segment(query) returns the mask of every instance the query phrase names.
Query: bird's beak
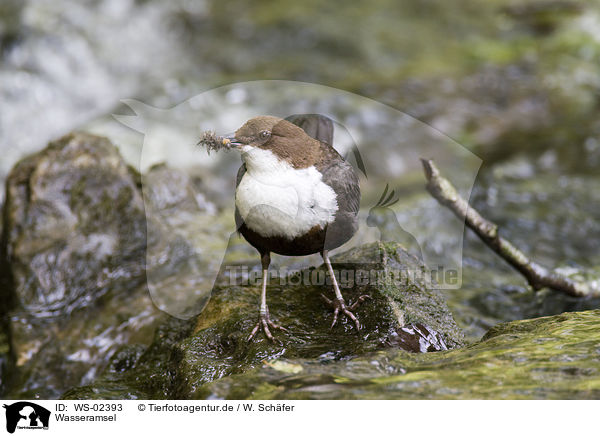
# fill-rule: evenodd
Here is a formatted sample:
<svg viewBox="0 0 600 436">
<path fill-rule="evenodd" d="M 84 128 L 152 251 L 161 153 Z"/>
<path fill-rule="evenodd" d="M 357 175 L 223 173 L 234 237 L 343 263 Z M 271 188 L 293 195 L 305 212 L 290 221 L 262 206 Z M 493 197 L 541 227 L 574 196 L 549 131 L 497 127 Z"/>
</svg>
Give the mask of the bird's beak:
<svg viewBox="0 0 600 436">
<path fill-rule="evenodd" d="M 224 136 L 224 140 L 228 141 L 231 147 L 233 147 L 240 148 L 243 144 L 237 140 L 234 133 L 232 134 L 231 134 Z"/>
</svg>

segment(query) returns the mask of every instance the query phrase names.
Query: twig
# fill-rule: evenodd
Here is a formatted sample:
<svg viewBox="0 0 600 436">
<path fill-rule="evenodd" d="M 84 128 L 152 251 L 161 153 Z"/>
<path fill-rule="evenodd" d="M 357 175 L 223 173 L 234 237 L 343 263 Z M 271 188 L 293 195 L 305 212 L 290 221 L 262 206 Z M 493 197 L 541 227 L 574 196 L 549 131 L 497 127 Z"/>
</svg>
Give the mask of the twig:
<svg viewBox="0 0 600 436">
<path fill-rule="evenodd" d="M 549 270 L 531 260 L 521 251 L 508 241 L 498 235 L 498 226 L 484 218 L 463 199 L 452 184 L 440 174 L 439 170 L 432 160 L 421 159 L 427 181 L 426 189 L 439 202 L 451 210 L 459 219 L 464 220 L 467 226 L 476 233 L 479 238 L 494 251 L 522 274 L 527 280 L 530 286 L 535 290 L 546 287 L 578 297 L 595 297 L 600 296 L 600 287 L 584 281 L 577 281 Z"/>
</svg>

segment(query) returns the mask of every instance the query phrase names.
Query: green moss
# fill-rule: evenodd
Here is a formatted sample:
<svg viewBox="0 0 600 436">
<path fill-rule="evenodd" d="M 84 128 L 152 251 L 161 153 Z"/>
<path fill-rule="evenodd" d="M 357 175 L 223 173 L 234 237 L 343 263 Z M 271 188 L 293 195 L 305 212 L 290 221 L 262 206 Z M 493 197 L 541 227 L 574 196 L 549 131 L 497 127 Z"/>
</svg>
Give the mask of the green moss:
<svg viewBox="0 0 600 436">
<path fill-rule="evenodd" d="M 395 398 L 418 399 L 528 399 L 539 398 L 558 399 L 563 398 L 600 399 L 600 367 L 597 362 L 600 348 L 600 331 L 597 327 L 600 317 L 600 310 L 562 315 L 499 325 L 479 343 L 460 349 L 437 353 L 417 354 L 395 351 L 378 352 L 345 362 L 336 362 L 325 365 L 299 360 L 291 361 L 304 367 L 302 373 L 288 376 L 271 371 L 268 366 L 259 367 L 251 373 L 229 377 L 203 387 L 200 392 L 201 396 L 211 395 L 226 398 L 257 398 L 255 389 L 260 390 L 260 399 L 348 399 L 353 398 L 370 399 Z"/>
</svg>

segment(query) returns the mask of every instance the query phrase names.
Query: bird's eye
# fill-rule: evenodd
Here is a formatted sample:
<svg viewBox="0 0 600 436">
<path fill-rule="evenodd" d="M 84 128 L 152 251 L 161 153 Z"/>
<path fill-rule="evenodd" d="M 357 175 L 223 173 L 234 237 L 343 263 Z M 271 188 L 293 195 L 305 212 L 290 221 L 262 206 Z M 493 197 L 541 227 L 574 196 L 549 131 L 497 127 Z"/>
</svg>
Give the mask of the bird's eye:
<svg viewBox="0 0 600 436">
<path fill-rule="evenodd" d="M 259 138 L 265 139 L 270 137 L 271 136 L 271 132 L 267 130 L 263 130 L 265 131 L 261 131 L 259 135 L 261 137 Z"/>
</svg>

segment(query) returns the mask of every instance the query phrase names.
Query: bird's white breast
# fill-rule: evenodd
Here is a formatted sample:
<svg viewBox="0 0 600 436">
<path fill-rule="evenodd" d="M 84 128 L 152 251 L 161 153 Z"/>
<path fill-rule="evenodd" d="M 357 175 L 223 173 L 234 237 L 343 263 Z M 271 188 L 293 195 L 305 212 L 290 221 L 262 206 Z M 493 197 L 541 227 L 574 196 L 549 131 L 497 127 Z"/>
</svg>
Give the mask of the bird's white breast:
<svg viewBox="0 0 600 436">
<path fill-rule="evenodd" d="M 242 154 L 247 170 L 239 184 L 236 191 L 236 205 L 241 216 L 247 226 L 262 236 L 282 236 L 291 239 L 306 233 L 315 226 L 324 227 L 333 221 L 338 208 L 335 191 L 322 181 L 322 174 L 314 167 L 295 169 L 286 162 L 279 159 L 270 151 L 258 148 L 247 147 Z"/>
</svg>

